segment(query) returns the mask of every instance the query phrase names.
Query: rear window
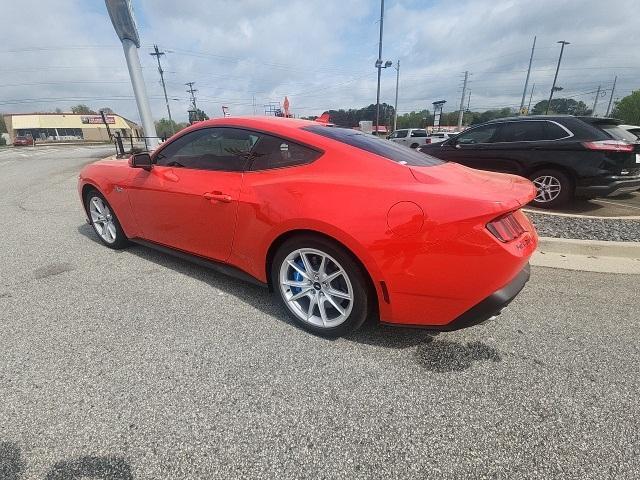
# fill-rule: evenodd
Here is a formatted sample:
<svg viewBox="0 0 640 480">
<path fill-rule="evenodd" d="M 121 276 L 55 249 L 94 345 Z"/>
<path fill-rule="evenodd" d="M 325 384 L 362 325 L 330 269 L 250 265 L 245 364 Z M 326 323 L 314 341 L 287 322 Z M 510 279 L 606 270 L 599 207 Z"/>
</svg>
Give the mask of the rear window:
<svg viewBox="0 0 640 480">
<path fill-rule="evenodd" d="M 397 144 L 396 143 L 354 130 L 345 128 L 329 127 L 318 125 L 303 127 L 303 130 L 311 132 L 383 157 L 402 164 L 412 166 L 430 166 L 437 165 L 445 163 L 441 160 Z"/>
<path fill-rule="evenodd" d="M 638 137 L 631 132 L 628 131 L 615 124 L 595 124 L 596 127 L 604 131 L 611 137 L 617 140 L 625 140 L 631 142 L 638 142 Z"/>
<path fill-rule="evenodd" d="M 426 137 L 428 136 L 426 130 L 413 130 L 411 133 L 411 137 Z"/>
</svg>

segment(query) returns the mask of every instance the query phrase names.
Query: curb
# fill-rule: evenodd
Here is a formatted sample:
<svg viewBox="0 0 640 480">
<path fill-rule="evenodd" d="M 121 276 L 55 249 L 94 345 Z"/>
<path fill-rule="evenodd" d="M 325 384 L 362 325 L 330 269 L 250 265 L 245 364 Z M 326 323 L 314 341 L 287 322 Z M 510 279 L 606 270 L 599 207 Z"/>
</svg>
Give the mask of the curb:
<svg viewBox="0 0 640 480">
<path fill-rule="evenodd" d="M 521 209 L 526 213 L 528 213 L 544 215 L 560 217 L 566 217 L 578 219 L 588 219 L 611 220 L 640 220 L 640 215 L 611 216 L 605 216 L 587 215 L 545 211 L 528 209 L 528 208 Z"/>
<path fill-rule="evenodd" d="M 554 268 L 605 273 L 632 274 L 640 275 L 640 242 L 616 242 L 566 239 L 546 237 L 540 237 L 538 249 L 531 260 L 532 265 Z"/>
</svg>

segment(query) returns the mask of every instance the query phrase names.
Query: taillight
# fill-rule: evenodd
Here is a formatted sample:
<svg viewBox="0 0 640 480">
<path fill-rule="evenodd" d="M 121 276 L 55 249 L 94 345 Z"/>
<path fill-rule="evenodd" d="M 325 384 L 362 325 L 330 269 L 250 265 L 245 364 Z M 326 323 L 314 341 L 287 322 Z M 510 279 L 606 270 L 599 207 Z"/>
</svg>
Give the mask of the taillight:
<svg viewBox="0 0 640 480">
<path fill-rule="evenodd" d="M 429 144 L 431 143 L 431 139 L 429 138 L 428 137 L 425 141 L 425 144 Z"/>
<path fill-rule="evenodd" d="M 592 150 L 606 151 L 621 152 L 634 152 L 634 145 L 624 141 L 618 140 L 601 140 L 603 141 L 583 142 L 582 145 L 586 148 Z"/>
<path fill-rule="evenodd" d="M 500 241 L 506 243 L 516 239 L 526 231 L 511 212 L 507 214 L 499 217 L 486 225 L 487 229 Z"/>
</svg>

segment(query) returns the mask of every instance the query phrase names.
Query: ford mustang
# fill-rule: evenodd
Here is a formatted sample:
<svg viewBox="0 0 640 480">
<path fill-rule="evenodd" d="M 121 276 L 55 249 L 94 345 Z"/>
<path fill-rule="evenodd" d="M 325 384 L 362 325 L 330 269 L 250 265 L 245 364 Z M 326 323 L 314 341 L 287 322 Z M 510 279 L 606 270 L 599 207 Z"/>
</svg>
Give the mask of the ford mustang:
<svg viewBox="0 0 640 480">
<path fill-rule="evenodd" d="M 316 122 L 270 117 L 237 117 L 203 121 L 180 131 L 152 153 L 138 153 L 125 160 L 105 159 L 82 168 L 77 188 L 89 222 L 103 245 L 117 250 L 134 242 L 165 251 L 269 287 L 275 292 L 298 325 L 321 336 L 340 336 L 361 326 L 368 317 L 387 324 L 450 330 L 477 324 L 493 317 L 520 292 L 529 278 L 528 260 L 537 246 L 537 232 L 520 209 L 537 195 L 533 184 L 522 177 L 474 170 L 455 163 L 449 163 L 359 131 L 323 125 Z"/>
</svg>

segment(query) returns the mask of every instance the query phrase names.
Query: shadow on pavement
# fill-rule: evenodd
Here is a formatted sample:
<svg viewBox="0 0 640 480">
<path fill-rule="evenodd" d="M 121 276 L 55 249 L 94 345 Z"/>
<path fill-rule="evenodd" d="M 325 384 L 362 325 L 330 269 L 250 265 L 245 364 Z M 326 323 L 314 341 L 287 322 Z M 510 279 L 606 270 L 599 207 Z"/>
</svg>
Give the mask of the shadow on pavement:
<svg viewBox="0 0 640 480">
<path fill-rule="evenodd" d="M 85 456 L 77 459 L 61 461 L 56 463 L 45 477 L 45 480 L 80 480 L 85 478 L 105 480 L 132 480 L 133 478 L 130 465 L 123 458 L 112 456 L 101 457 L 93 456 Z"/>
<path fill-rule="evenodd" d="M 500 355 L 496 350 L 479 342 L 464 345 L 453 341 L 434 341 L 440 332 L 419 329 L 385 326 L 379 324 L 372 318 L 359 330 L 343 337 L 346 340 L 373 346 L 392 349 L 402 349 L 418 347 L 417 356 L 419 363 L 427 369 L 440 372 L 460 371 L 470 367 L 473 361 L 484 360 L 500 361 Z M 124 251 L 138 257 L 204 282 L 213 287 L 235 297 L 269 315 L 298 328 L 290 318 L 286 310 L 267 289 L 239 280 L 144 246 L 134 245 Z M 78 227 L 78 232 L 97 243 L 100 243 L 91 226 L 86 223 Z"/>
<path fill-rule="evenodd" d="M 0 479 L 5 480 L 19 480 L 25 468 L 25 464 L 21 454 L 20 449 L 16 443 L 10 442 L 0 442 Z"/>
</svg>

